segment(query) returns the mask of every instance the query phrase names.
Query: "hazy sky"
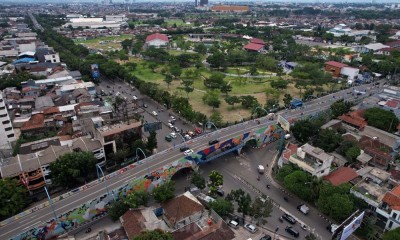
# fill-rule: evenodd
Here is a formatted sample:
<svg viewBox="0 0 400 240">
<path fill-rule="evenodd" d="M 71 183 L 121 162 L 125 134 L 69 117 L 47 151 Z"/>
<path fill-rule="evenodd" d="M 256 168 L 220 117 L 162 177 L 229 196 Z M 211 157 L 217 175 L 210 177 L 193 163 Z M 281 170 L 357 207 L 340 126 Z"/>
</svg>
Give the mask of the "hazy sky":
<svg viewBox="0 0 400 240">
<path fill-rule="evenodd" d="M 312 3 L 314 2 L 327 3 L 371 3 L 373 1 L 376 3 L 400 3 L 400 0 L 344 0 L 288 0 L 233 0 L 209 0 L 210 4 L 214 3 L 223 2 L 262 2 L 271 3 L 285 2 Z M 103 0 L 16 0 L 10 1 L 6 0 L 3 2 L 14 3 L 19 3 L 30 2 L 28 3 L 36 2 L 36 3 L 40 2 L 55 3 L 59 2 L 61 3 L 84 2 L 95 2 L 99 3 Z M 146 0 L 135 0 L 135 2 L 163 2 L 167 1 L 172 2 L 192 2 L 195 0 L 152 0 L 154 1 Z M 125 2 L 125 0 L 112 0 L 116 3 L 121 3 Z M 4 1 L 2 0 L 0 2 Z"/>
</svg>

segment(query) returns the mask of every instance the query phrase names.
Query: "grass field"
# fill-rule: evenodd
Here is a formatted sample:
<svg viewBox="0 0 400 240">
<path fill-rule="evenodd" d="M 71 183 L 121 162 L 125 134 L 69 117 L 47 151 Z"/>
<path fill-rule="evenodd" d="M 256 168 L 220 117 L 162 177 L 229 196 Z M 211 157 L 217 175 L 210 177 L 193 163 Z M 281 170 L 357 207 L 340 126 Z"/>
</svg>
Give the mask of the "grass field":
<svg viewBox="0 0 400 240">
<path fill-rule="evenodd" d="M 188 24 L 187 24 L 180 19 L 167 19 L 169 20 L 165 20 L 165 24 L 166 23 L 168 27 L 172 27 L 175 23 L 177 27 L 189 27 L 194 25 L 192 23 Z"/>
<path fill-rule="evenodd" d="M 78 44 L 81 44 L 89 48 L 94 49 L 102 49 L 103 51 L 114 50 L 118 50 L 122 49 L 120 42 L 126 39 L 132 38 L 132 36 L 130 35 L 120 35 L 116 36 L 105 36 L 97 38 L 77 41 Z"/>
</svg>

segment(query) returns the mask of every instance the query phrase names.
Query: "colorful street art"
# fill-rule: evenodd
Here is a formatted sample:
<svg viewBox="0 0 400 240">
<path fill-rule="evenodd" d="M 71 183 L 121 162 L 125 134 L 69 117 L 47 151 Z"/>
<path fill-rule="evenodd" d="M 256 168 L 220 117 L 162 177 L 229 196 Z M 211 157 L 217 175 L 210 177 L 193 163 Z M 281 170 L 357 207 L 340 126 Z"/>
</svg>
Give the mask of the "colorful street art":
<svg viewBox="0 0 400 240">
<path fill-rule="evenodd" d="M 169 165 L 162 167 L 143 176 L 134 179 L 129 183 L 116 189 L 112 190 L 110 194 L 105 194 L 94 199 L 74 209 L 59 216 L 57 220 L 53 219 L 44 224 L 31 229 L 12 238 L 12 240 L 42 240 L 54 238 L 79 226 L 102 216 L 107 213 L 107 208 L 114 200 L 118 200 L 124 197 L 133 191 L 142 190 L 151 191 L 155 187 L 170 179 L 175 173 L 184 168 L 190 168 L 195 169 L 200 159 L 205 160 L 211 155 L 242 144 L 250 140 L 254 139 L 259 147 L 279 139 L 279 133 L 281 130 L 278 125 L 271 125 L 267 126 L 260 126 L 260 128 L 254 131 L 245 133 L 226 141 L 216 144 L 194 154 L 182 158 Z"/>
</svg>

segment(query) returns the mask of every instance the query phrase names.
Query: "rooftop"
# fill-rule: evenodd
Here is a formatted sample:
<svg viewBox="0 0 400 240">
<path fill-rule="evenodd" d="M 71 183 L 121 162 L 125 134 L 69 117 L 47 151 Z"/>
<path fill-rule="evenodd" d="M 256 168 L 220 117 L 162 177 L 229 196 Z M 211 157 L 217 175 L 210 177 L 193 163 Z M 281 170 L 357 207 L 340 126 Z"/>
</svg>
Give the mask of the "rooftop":
<svg viewBox="0 0 400 240">
<path fill-rule="evenodd" d="M 356 171 L 351 168 L 347 167 L 341 167 L 336 170 L 323 178 L 328 181 L 333 185 L 336 186 L 342 185 L 341 184 L 349 182 L 352 180 L 353 180 L 358 177 L 358 175 Z"/>
<path fill-rule="evenodd" d="M 142 126 L 142 124 L 139 120 L 138 122 L 134 122 L 129 124 L 125 124 L 123 123 L 105 126 L 96 129 L 101 133 L 101 134 L 103 137 L 110 136 L 123 132 L 127 130 L 134 129 Z"/>
<path fill-rule="evenodd" d="M 332 158 L 332 156 L 328 154 L 323 150 L 317 147 L 315 147 L 307 143 L 300 147 L 302 151 L 313 157 L 322 161 L 326 161 Z"/>
<path fill-rule="evenodd" d="M 346 67 L 349 65 L 345 64 L 339 62 L 333 61 L 329 61 L 325 63 L 327 65 L 340 68 Z"/>
<path fill-rule="evenodd" d="M 389 205 L 391 209 L 395 210 L 400 211 L 400 186 L 398 186 L 394 188 L 389 192 L 387 192 L 382 200 L 384 202 Z"/>
<path fill-rule="evenodd" d="M 155 34 L 148 35 L 146 38 L 146 42 L 152 41 L 156 39 L 162 40 L 163 41 L 168 42 L 169 40 L 167 35 L 159 33 L 153 33 Z"/>
<path fill-rule="evenodd" d="M 249 43 L 245 45 L 244 48 L 244 49 L 249 50 L 257 51 L 261 50 L 264 46 L 265 45 L 253 43 Z"/>
</svg>

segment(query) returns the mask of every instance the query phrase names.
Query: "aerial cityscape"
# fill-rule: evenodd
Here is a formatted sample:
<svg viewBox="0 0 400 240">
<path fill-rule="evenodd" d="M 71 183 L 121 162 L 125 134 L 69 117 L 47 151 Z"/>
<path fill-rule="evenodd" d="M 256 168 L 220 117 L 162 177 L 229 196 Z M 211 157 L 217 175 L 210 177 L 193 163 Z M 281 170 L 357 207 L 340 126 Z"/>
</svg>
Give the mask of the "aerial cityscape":
<svg viewBox="0 0 400 240">
<path fill-rule="evenodd" d="M 195 0 L 187 1 L 103 0 L 48 1 L 17 0 L 0 1 L 0 239 L 25 240 L 67 239 L 106 240 L 286 240 L 295 239 L 318 240 L 400 240 L 400 1 L 356 0 L 229 1 Z"/>
</svg>

